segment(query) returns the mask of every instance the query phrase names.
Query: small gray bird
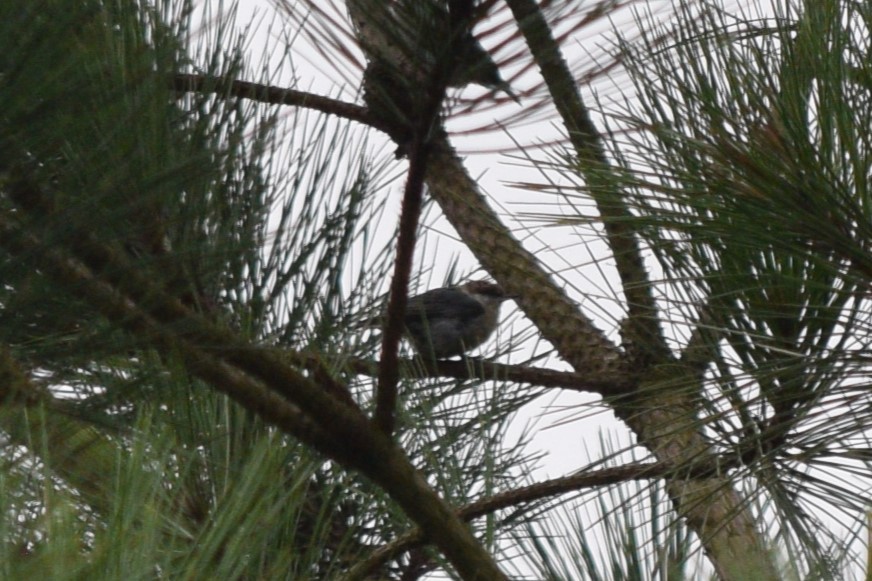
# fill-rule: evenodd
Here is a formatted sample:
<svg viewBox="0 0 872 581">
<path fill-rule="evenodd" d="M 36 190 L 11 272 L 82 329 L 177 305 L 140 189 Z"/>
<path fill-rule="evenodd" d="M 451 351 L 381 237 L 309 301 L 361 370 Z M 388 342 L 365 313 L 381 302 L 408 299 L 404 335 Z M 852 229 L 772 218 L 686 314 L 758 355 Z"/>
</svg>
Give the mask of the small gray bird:
<svg viewBox="0 0 872 581">
<path fill-rule="evenodd" d="M 513 297 L 507 295 L 499 285 L 485 281 L 474 281 L 459 286 L 434 289 L 410 298 L 407 305 L 405 320 L 407 335 L 418 352 L 423 355 L 431 354 L 438 360 L 462 354 L 482 344 L 496 329 L 499 319 L 499 311 L 501 303 Z"/>
<path fill-rule="evenodd" d="M 375 5 L 368 7 L 364 0 L 362 9 L 375 19 L 375 23 L 368 26 L 385 29 L 381 45 L 372 46 L 364 76 L 363 97 L 371 113 L 392 125 L 407 125 L 417 111 L 427 85 L 426 79 L 437 71 L 447 75 L 447 85 L 455 87 L 477 84 L 495 91 L 503 91 L 515 101 L 520 102 L 509 84 L 501 77 L 498 66 L 471 31 L 469 22 L 457 35 L 458 20 L 464 23 L 464 15 L 451 13 L 447 0 L 397 0 L 393 2 L 382 0 L 368 0 Z M 417 71 L 396 69 L 397 52 L 407 64 L 416 67 Z M 357 25 L 362 29 L 368 28 L 365 22 Z"/>
</svg>

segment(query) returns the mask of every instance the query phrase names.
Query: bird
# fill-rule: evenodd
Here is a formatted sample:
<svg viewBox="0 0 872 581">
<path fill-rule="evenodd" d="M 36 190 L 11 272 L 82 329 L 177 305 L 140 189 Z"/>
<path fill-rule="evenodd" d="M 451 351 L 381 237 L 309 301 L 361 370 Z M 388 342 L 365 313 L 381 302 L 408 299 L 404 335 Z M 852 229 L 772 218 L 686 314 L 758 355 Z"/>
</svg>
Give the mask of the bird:
<svg viewBox="0 0 872 581">
<path fill-rule="evenodd" d="M 517 102 L 517 97 L 508 83 L 502 79 L 497 65 L 489 53 L 472 33 L 471 28 L 481 16 L 463 10 L 455 14 L 456 3 L 443 0 L 408 0 L 398 3 L 398 11 L 406 22 L 408 38 L 413 39 L 408 45 L 419 58 L 428 63 L 425 68 L 432 70 L 440 60 L 448 59 L 448 86 L 463 87 L 470 84 L 477 84 L 489 89 L 504 92 Z M 457 29 L 462 31 L 458 36 Z"/>
<path fill-rule="evenodd" d="M 476 84 L 495 91 L 502 91 L 514 101 L 520 105 L 520 100 L 509 84 L 502 78 L 497 65 L 480 43 L 470 35 L 461 49 L 465 54 L 460 57 L 460 65 L 455 68 L 450 80 L 450 86 L 461 87 L 471 84 Z"/>
<path fill-rule="evenodd" d="M 452 13 L 446 0 L 400 0 L 379 7 L 378 16 L 374 16 L 377 28 L 384 29 L 383 43 L 371 46 L 366 70 L 363 77 L 362 94 L 370 114 L 380 121 L 394 140 L 399 144 L 398 157 L 403 157 L 404 146 L 410 139 L 413 127 L 426 101 L 427 80 L 433 75 L 442 76 L 447 86 L 461 88 L 474 83 L 491 90 L 504 92 L 518 104 L 519 99 L 510 86 L 501 76 L 498 66 L 489 53 L 471 32 L 476 16 Z M 399 69 L 395 61 L 398 53 L 403 59 L 413 70 Z M 359 24 L 361 30 L 368 27 Z"/>
<path fill-rule="evenodd" d="M 500 285 L 479 279 L 459 286 L 433 289 L 419 295 L 409 298 L 404 319 L 406 334 L 417 352 L 422 356 L 443 359 L 464 354 L 485 342 L 498 326 L 500 306 L 504 301 L 515 298 L 506 294 Z"/>
</svg>

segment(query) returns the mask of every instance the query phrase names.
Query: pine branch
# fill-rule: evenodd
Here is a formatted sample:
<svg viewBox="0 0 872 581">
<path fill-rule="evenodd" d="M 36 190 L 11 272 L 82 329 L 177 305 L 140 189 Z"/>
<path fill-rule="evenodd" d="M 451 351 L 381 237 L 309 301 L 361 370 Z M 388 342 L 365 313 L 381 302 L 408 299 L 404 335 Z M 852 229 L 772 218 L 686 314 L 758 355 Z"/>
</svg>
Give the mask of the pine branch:
<svg viewBox="0 0 872 581">
<path fill-rule="evenodd" d="M 637 462 L 622 466 L 591 471 L 587 470 L 575 475 L 552 479 L 516 489 L 506 491 L 461 507 L 457 512 L 463 520 L 469 521 L 492 514 L 499 510 L 514 508 L 525 510 L 524 505 L 595 487 L 609 486 L 626 482 L 667 478 L 704 478 L 724 473 L 744 464 L 744 459 L 731 458 L 716 458 L 706 464 L 678 465 L 671 462 Z M 426 544 L 426 537 L 419 528 L 404 534 L 390 543 L 379 548 L 356 566 L 344 577 L 344 581 L 362 581 L 377 573 L 386 564 L 404 553 Z"/>
<path fill-rule="evenodd" d="M 359 470 L 383 487 L 406 512 L 427 531 L 464 578 L 488 580 L 505 578 L 492 559 L 446 504 L 424 481 L 400 449 L 367 421 L 359 411 L 333 398 L 312 381 L 287 366 L 277 357 L 264 350 L 253 348 L 189 310 L 131 267 L 120 253 L 104 245 L 83 231 L 75 239 L 75 259 L 58 249 L 47 247 L 42 241 L 7 218 L 0 218 L 0 245 L 12 254 L 34 260 L 61 285 L 90 304 L 107 319 L 146 341 L 165 356 L 178 356 L 191 373 L 206 381 L 264 419 L 347 467 Z M 18 197 L 40 197 L 38 189 L 19 175 L 7 185 L 11 189 L 26 189 Z"/>
<path fill-rule="evenodd" d="M 422 358 L 400 360 L 401 365 L 422 367 L 424 373 L 415 378 L 452 378 L 460 380 L 499 381 L 522 383 L 544 388 L 556 388 L 582 392 L 592 392 L 608 398 L 617 398 L 632 394 L 639 384 L 632 375 L 619 373 L 605 373 L 599 376 L 520 365 L 504 364 L 477 357 L 465 357 L 459 361 L 443 360 L 429 362 Z M 351 358 L 345 364 L 348 369 L 359 374 L 375 377 L 378 372 L 379 363 L 367 359 Z M 297 363 L 308 368 L 313 357 L 303 353 L 291 353 L 285 350 L 284 354 Z"/>
<path fill-rule="evenodd" d="M 531 0 L 512 0 L 507 1 L 538 65 L 575 150 L 579 169 L 586 179 L 588 192 L 597 205 L 625 295 L 629 317 L 622 327 L 628 356 L 641 366 L 670 359 L 670 354 L 660 327 L 658 313 L 648 274 L 643 261 L 631 215 L 622 195 L 606 177 L 610 169 L 599 133 L 591 120 L 589 112 L 582 102 L 573 78 L 545 19 L 536 3 Z"/>
<path fill-rule="evenodd" d="M 269 104 L 295 106 L 310 109 L 353 121 L 375 128 L 387 133 L 389 128 L 377 118 L 373 116 L 365 107 L 307 92 L 271 85 L 213 76 L 177 73 L 170 80 L 170 87 L 180 94 L 188 93 L 215 94 Z"/>
</svg>

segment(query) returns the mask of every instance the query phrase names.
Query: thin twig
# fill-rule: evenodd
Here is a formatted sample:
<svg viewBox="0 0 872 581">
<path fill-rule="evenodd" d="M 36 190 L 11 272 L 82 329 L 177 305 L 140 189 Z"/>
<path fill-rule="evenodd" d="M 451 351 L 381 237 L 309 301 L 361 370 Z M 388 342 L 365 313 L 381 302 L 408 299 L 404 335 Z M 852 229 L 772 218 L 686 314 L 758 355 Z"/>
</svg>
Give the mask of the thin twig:
<svg viewBox="0 0 872 581">
<path fill-rule="evenodd" d="M 212 76 L 181 73 L 175 73 L 170 80 L 170 85 L 177 93 L 223 94 L 269 104 L 298 106 L 318 111 L 361 123 L 387 133 L 386 126 L 370 114 L 366 107 L 312 93 L 277 86 Z"/>
<path fill-rule="evenodd" d="M 492 514 L 496 511 L 595 487 L 613 485 L 631 481 L 656 479 L 665 477 L 702 478 L 722 473 L 740 466 L 745 459 L 740 460 L 733 457 L 722 461 L 716 459 L 703 465 L 677 466 L 670 461 L 658 462 L 639 462 L 617 467 L 607 468 L 549 480 L 498 494 L 475 502 L 458 509 L 457 513 L 465 522 Z M 381 547 L 347 573 L 342 581 L 361 581 L 374 574 L 390 560 L 427 542 L 426 537 L 419 527 L 404 534 L 392 542 Z"/>
</svg>

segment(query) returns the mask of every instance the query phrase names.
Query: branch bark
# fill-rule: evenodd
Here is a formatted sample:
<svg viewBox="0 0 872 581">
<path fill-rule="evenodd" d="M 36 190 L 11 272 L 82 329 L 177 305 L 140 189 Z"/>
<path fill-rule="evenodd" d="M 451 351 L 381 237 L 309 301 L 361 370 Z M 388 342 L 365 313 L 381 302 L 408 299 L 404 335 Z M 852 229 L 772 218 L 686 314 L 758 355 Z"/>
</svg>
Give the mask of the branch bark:
<svg viewBox="0 0 872 581">
<path fill-rule="evenodd" d="M 700 389 L 701 377 L 697 371 L 675 364 L 660 329 L 656 306 L 635 234 L 629 220 L 631 216 L 618 191 L 600 176 L 609 170 L 599 136 L 579 95 L 572 77 L 539 7 L 533 0 L 507 0 L 548 86 L 576 153 L 580 169 L 588 183 L 588 189 L 601 214 L 627 300 L 629 317 L 624 328 L 632 343 L 631 359 L 647 367 L 647 377 L 639 383 L 640 398 L 631 405 L 621 404 L 615 409 L 658 460 L 691 466 L 700 461 L 707 462 L 713 455 L 701 432 L 693 396 Z M 726 478 L 702 478 L 697 479 L 668 479 L 667 486 L 678 513 L 685 518 L 689 527 L 696 532 L 715 568 L 723 579 L 742 579 L 750 572 L 770 578 L 778 577 L 747 505 Z M 580 354 L 561 352 L 572 363 Z"/>
<path fill-rule="evenodd" d="M 690 467 L 711 461 L 713 455 L 701 433 L 693 397 L 701 387 L 698 366 L 676 363 L 661 332 L 656 304 L 629 211 L 621 195 L 602 174 L 611 170 L 597 133 L 540 10 L 533 0 L 507 0 L 542 72 L 575 151 L 579 167 L 601 214 L 627 302 L 623 349 L 613 344 L 577 307 L 503 225 L 472 181 L 442 129 L 434 129 L 431 157 L 426 178 L 430 192 L 461 237 L 483 265 L 507 291 L 518 296 L 521 308 L 578 374 L 629 376 L 637 397 L 617 403 L 615 410 L 659 461 Z M 725 579 L 741 579 L 749 571 L 772 578 L 776 573 L 745 503 L 726 477 L 704 475 L 693 478 L 669 478 L 667 484 L 676 509 L 700 538 L 718 573 Z M 395 51 L 368 18 L 365 0 L 347 0 L 364 51 L 376 51 L 382 60 L 396 53 L 395 69 L 402 71 L 411 66 L 400 51 Z"/>
<path fill-rule="evenodd" d="M 230 333 L 194 313 L 128 264 L 123 254 L 92 239 L 88 233 L 77 233 L 73 253 L 49 246 L 10 217 L 0 217 L 0 245 L 13 255 L 33 261 L 67 291 L 87 301 L 98 312 L 110 321 L 140 337 L 164 355 L 178 357 L 190 372 L 228 395 L 243 406 L 346 467 L 356 469 L 381 486 L 428 535 L 465 579 L 486 580 L 505 578 L 493 560 L 449 506 L 425 481 L 402 451 L 386 436 L 374 428 L 360 411 L 329 395 L 325 390 L 266 350 L 254 348 L 238 340 Z M 12 189 L 28 186 L 19 175 L 7 184 Z M 34 186 L 26 191 L 28 199 L 40 195 Z"/>
</svg>

